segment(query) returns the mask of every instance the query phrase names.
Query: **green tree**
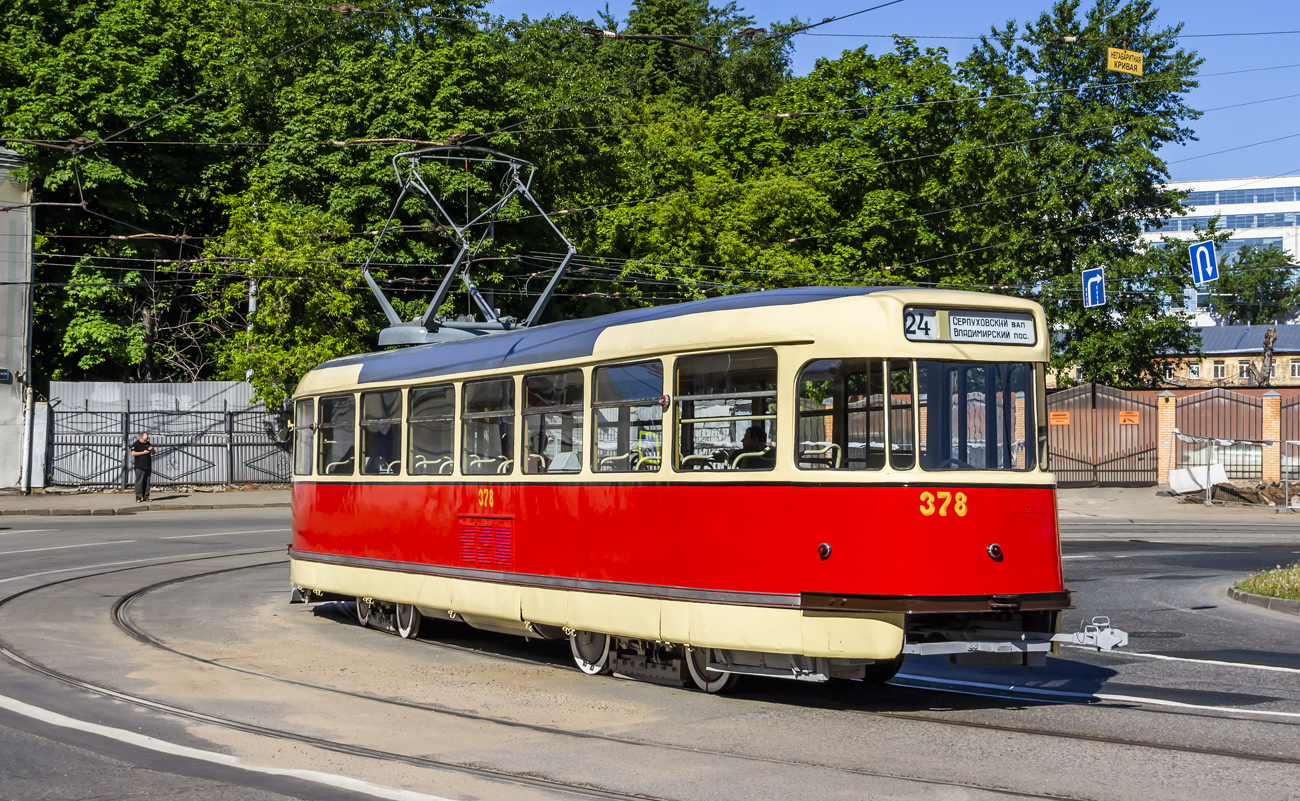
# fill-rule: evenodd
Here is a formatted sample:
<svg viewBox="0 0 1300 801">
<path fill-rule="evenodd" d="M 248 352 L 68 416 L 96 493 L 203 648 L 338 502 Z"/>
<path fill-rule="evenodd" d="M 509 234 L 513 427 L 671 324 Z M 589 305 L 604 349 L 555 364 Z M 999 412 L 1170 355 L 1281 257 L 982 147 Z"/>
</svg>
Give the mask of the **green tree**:
<svg viewBox="0 0 1300 801">
<path fill-rule="evenodd" d="M 1297 266 L 1291 263 L 1286 253 L 1277 246 L 1243 246 L 1232 258 L 1222 260 L 1219 277 L 1213 284 L 1210 305 L 1216 317 L 1229 324 L 1273 324 L 1295 312 L 1300 297 L 1300 288 L 1295 279 Z"/>
</svg>

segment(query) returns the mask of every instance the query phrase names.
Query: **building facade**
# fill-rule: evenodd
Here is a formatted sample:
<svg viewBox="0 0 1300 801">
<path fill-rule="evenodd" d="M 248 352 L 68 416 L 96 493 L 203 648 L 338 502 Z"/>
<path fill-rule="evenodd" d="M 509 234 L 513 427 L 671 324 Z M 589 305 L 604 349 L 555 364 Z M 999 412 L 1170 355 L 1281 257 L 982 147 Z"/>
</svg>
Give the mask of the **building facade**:
<svg viewBox="0 0 1300 801">
<path fill-rule="evenodd" d="M 1220 249 L 1220 262 L 1230 259 L 1244 246 L 1276 246 L 1287 252 L 1293 264 L 1300 262 L 1300 176 L 1170 182 L 1169 187 L 1189 192 L 1185 205 L 1189 208 L 1186 216 L 1171 218 L 1149 226 L 1142 238 L 1154 244 L 1166 236 L 1193 241 L 1197 227 L 1204 229 L 1212 218 L 1220 215 L 1219 228 L 1232 231 L 1232 236 Z M 1208 326 L 1219 322 L 1209 313 L 1207 292 L 1188 290 L 1186 309 L 1196 315 L 1196 324 Z"/>
<path fill-rule="evenodd" d="M 0 147 L 0 488 L 14 487 L 20 483 L 23 460 L 23 434 L 26 421 L 25 409 L 28 320 L 30 305 L 32 258 L 32 224 L 30 187 L 25 183 L 16 179 L 14 174 L 25 163 L 17 153 Z"/>
</svg>

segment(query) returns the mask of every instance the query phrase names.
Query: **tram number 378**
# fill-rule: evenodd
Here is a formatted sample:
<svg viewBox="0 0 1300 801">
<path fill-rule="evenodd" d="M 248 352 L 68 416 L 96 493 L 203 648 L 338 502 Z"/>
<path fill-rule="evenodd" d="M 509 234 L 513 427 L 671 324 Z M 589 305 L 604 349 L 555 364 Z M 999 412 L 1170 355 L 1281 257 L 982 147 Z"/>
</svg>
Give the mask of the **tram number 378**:
<svg viewBox="0 0 1300 801">
<path fill-rule="evenodd" d="M 968 512 L 967 496 L 962 492 L 939 491 L 935 493 L 925 491 L 920 494 L 920 501 L 919 510 L 923 516 L 932 516 L 937 512 L 940 517 L 947 517 L 951 506 L 951 510 L 957 517 L 964 517 Z"/>
</svg>

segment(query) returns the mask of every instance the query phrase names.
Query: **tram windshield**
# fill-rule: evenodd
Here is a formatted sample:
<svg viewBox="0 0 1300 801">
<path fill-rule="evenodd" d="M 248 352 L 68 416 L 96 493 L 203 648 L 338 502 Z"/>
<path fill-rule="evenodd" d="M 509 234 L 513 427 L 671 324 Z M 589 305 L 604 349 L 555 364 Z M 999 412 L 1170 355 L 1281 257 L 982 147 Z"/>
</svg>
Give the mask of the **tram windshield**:
<svg viewBox="0 0 1300 801">
<path fill-rule="evenodd" d="M 926 471 L 977 470 L 1033 470 L 1036 463 L 1035 441 L 1037 432 L 1034 370 L 1032 365 L 1023 363 L 968 363 L 918 360 L 916 364 L 920 427 L 920 465 Z"/>
</svg>

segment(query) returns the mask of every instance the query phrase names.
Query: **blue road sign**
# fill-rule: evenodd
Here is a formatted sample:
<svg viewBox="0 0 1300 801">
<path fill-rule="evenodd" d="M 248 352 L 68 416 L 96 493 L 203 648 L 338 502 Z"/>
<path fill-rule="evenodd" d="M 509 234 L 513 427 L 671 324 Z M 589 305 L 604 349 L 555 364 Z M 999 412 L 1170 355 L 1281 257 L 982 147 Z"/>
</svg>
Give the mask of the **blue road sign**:
<svg viewBox="0 0 1300 801">
<path fill-rule="evenodd" d="M 1082 274 L 1082 279 L 1084 302 L 1084 308 L 1102 307 L 1106 302 L 1104 280 L 1104 269 L 1100 267 L 1084 270 Z"/>
<path fill-rule="evenodd" d="M 1209 241 L 1190 245 L 1189 252 L 1195 285 L 1199 285 L 1216 280 L 1219 276 L 1217 261 L 1217 252 L 1213 241 Z"/>
</svg>

